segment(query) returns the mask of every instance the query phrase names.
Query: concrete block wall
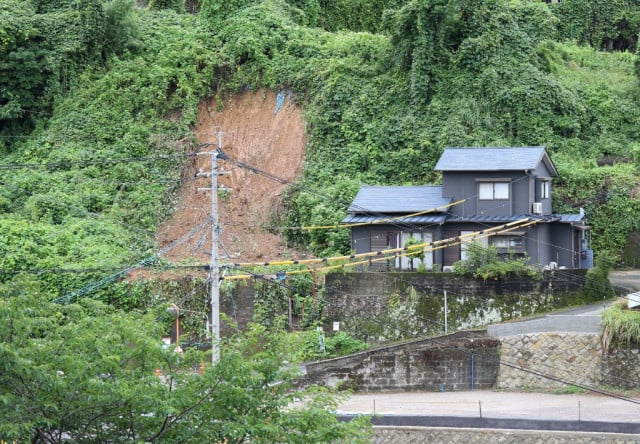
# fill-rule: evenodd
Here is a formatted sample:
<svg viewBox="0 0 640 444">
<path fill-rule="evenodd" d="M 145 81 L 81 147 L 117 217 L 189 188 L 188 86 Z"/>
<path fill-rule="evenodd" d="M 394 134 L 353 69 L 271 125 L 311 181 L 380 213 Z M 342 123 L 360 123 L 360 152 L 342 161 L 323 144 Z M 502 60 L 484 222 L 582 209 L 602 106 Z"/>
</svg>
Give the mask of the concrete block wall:
<svg viewBox="0 0 640 444">
<path fill-rule="evenodd" d="M 333 273 L 326 276 L 326 290 L 324 315 L 327 329 L 335 322 L 340 322 L 341 328 L 352 335 L 370 342 L 382 342 L 429 336 L 444 332 L 445 316 L 443 293 L 447 293 L 447 319 L 449 331 L 479 327 L 497 322 L 547 311 L 581 302 L 585 270 L 562 270 L 563 273 L 545 272 L 541 281 L 522 276 L 514 276 L 507 279 L 489 280 L 476 279 L 457 276 L 452 273 Z"/>
<path fill-rule="evenodd" d="M 374 349 L 344 357 L 310 363 L 306 363 L 306 375 L 301 384 L 305 385 L 312 384 L 335 387 L 344 387 L 359 391 L 395 391 L 420 390 L 425 391 L 486 389 L 494 387 L 499 366 L 498 357 L 498 341 L 487 337 L 485 332 L 460 332 L 450 335 Z"/>
</svg>

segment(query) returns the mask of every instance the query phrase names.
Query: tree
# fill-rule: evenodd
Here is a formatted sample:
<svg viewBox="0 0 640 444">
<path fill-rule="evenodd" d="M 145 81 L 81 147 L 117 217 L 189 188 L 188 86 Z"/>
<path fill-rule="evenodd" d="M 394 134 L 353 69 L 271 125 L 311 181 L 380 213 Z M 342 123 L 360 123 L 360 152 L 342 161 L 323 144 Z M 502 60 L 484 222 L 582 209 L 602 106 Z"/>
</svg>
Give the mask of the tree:
<svg viewBox="0 0 640 444">
<path fill-rule="evenodd" d="M 217 442 L 237 443 L 310 442 L 365 442 L 366 419 L 341 424 L 331 412 L 337 400 L 326 391 L 296 391 L 291 388 L 295 371 L 283 367 L 283 335 L 255 327 L 247 336 L 235 338 L 224 345 L 221 360 L 200 374 L 196 371 L 206 357 L 199 350 L 189 350 L 182 355 L 161 347 L 159 339 L 166 325 L 162 321 L 163 306 L 156 313 L 122 312 L 96 301 L 84 298 L 74 304 L 60 305 L 45 301 L 30 281 L 13 282 L 0 288 L 0 393 L 0 435 L 3 439 L 41 443 L 169 442 L 184 443 Z M 156 368 L 164 372 L 162 377 L 156 376 Z"/>
</svg>

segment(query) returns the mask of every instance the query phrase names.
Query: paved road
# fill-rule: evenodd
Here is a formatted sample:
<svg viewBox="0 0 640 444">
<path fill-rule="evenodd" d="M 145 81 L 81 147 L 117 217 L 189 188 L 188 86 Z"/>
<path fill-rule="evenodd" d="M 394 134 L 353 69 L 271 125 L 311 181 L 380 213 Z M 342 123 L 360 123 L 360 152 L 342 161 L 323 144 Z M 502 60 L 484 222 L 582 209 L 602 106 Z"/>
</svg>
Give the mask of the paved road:
<svg viewBox="0 0 640 444">
<path fill-rule="evenodd" d="M 614 271 L 610 272 L 608 277 L 611 283 L 616 287 L 625 291 L 629 293 L 640 291 L 640 269 L 633 269 L 635 270 Z"/>
<path fill-rule="evenodd" d="M 640 434 L 640 397 L 625 400 L 603 395 L 579 394 L 560 394 L 516 393 L 480 390 L 465 392 L 415 392 L 393 393 L 359 393 L 353 395 L 339 406 L 338 413 L 342 415 L 367 414 L 382 415 L 381 423 L 401 425 L 432 425 L 470 427 L 481 427 L 475 424 L 480 419 L 487 424 L 501 424 L 500 428 L 530 428 L 568 430 L 591 430 Z M 428 421 L 435 418 L 437 422 Z"/>
<path fill-rule="evenodd" d="M 489 336 L 500 337 L 531 333 L 548 332 L 600 333 L 601 315 L 602 311 L 611 301 L 604 302 L 560 311 L 547 315 L 525 320 L 489 325 L 488 330 Z M 628 293 L 640 291 L 640 270 L 627 270 L 623 271 L 612 271 L 609 275 L 610 282 L 622 293 Z"/>
</svg>

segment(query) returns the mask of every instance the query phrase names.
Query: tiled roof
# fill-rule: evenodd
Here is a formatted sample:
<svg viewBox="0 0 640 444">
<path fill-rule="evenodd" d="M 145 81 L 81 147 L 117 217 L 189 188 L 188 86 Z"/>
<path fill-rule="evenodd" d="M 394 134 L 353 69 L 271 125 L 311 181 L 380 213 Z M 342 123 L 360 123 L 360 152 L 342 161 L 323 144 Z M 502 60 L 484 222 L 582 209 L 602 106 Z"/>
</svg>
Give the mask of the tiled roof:
<svg viewBox="0 0 640 444">
<path fill-rule="evenodd" d="M 455 222 L 459 223 L 463 222 L 484 223 L 489 223 L 493 222 L 504 223 L 512 222 L 532 217 L 529 215 L 524 215 L 502 216 L 480 215 L 472 215 L 470 216 L 460 217 L 452 216 L 447 218 L 447 222 Z"/>
<path fill-rule="evenodd" d="M 442 186 L 368 186 L 364 185 L 360 190 L 348 209 L 349 213 L 414 213 L 440 207 L 451 203 L 451 198 L 446 198 L 442 197 Z"/>
<path fill-rule="evenodd" d="M 515 147 L 449 148 L 445 149 L 434 169 L 438 171 L 522 171 L 535 169 L 544 159 L 552 174 L 557 175 L 557 172 L 544 147 Z"/>
<path fill-rule="evenodd" d="M 447 216 L 441 214 L 435 215 L 425 214 L 427 215 L 412 216 L 408 217 L 398 218 L 388 215 L 349 215 L 340 222 L 344 224 L 350 224 L 369 223 L 373 224 L 377 223 L 398 224 L 439 224 L 444 222 Z"/>
</svg>

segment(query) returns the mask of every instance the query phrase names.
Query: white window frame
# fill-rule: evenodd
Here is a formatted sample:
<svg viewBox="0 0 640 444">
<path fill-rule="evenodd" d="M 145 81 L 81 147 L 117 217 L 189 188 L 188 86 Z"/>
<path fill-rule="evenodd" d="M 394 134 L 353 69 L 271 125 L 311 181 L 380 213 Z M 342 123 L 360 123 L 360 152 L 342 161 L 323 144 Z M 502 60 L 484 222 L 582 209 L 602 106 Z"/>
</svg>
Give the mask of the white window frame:
<svg viewBox="0 0 640 444">
<path fill-rule="evenodd" d="M 400 245 L 404 247 L 409 238 L 412 237 L 418 240 L 422 243 L 433 243 L 433 232 L 400 232 Z M 414 268 L 417 270 L 420 264 L 424 264 L 427 270 L 433 270 L 433 248 L 430 246 L 423 247 L 424 259 L 414 258 L 413 263 Z M 395 267 L 404 270 L 411 270 L 411 257 L 403 256 L 396 258 Z"/>
<path fill-rule="evenodd" d="M 485 236 L 481 237 L 469 236 L 477 231 L 470 230 L 469 229 L 460 231 L 460 236 L 465 238 L 460 244 L 460 260 L 464 260 L 467 259 L 467 252 L 469 244 L 474 243 L 472 242 L 478 243 L 481 247 L 486 248 L 489 244 L 489 239 Z"/>
<path fill-rule="evenodd" d="M 539 198 L 542 199 L 549 199 L 551 195 L 551 184 L 549 180 L 540 180 L 539 183 Z"/>
<path fill-rule="evenodd" d="M 478 196 L 479 200 L 509 200 L 510 196 L 510 182 L 479 182 L 478 187 Z"/>
</svg>

